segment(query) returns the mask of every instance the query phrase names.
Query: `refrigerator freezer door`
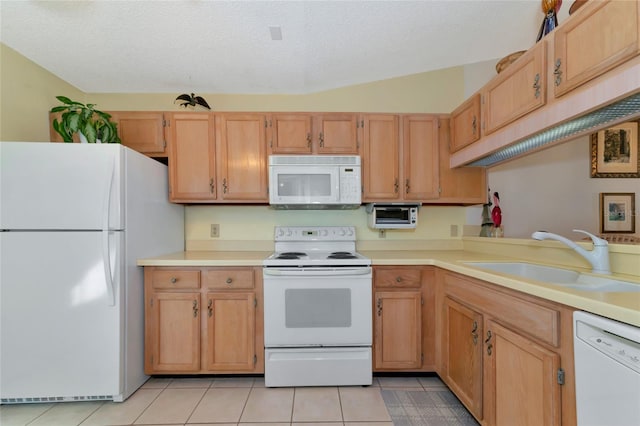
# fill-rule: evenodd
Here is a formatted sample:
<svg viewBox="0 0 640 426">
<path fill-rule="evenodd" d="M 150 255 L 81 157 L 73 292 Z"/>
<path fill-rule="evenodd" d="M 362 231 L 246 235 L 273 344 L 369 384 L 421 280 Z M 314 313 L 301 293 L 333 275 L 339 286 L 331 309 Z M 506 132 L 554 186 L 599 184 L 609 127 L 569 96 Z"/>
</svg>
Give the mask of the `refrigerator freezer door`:
<svg viewBox="0 0 640 426">
<path fill-rule="evenodd" d="M 121 166 L 124 148 L 118 144 L 94 144 L 2 142 L 0 146 L 0 229 L 21 230 L 81 230 L 124 229 L 123 219 Z"/>
<path fill-rule="evenodd" d="M 111 399 L 122 393 L 122 346 L 121 329 L 123 325 L 120 254 L 122 250 L 123 232 L 48 232 L 0 232 L 0 395 L 3 402 L 28 402 L 11 400 L 18 398 L 38 398 L 43 401 L 52 398 L 88 397 L 94 399 Z M 109 268 L 103 263 L 103 238 L 109 238 Z M 107 273 L 113 277 L 114 307 L 107 282 Z"/>
</svg>

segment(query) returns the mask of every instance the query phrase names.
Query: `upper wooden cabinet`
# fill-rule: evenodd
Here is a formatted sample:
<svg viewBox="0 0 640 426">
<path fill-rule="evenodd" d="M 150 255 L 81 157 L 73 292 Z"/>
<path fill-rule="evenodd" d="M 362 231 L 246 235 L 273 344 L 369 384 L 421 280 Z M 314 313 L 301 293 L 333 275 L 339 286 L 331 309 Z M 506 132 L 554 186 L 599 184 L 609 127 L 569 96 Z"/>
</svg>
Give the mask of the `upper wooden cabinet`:
<svg viewBox="0 0 640 426">
<path fill-rule="evenodd" d="M 218 160 L 218 189 L 221 199 L 225 201 L 246 202 L 268 202 L 268 186 L 266 144 L 266 117 L 262 114 L 227 113 L 216 115 L 216 140 Z"/>
<path fill-rule="evenodd" d="M 215 134 L 214 133 L 214 119 L 211 113 L 190 113 L 168 113 L 169 170 L 170 198 L 171 202 L 191 202 L 198 203 L 215 201 L 217 197 Z"/>
<path fill-rule="evenodd" d="M 640 53 L 640 3 L 636 1 L 594 1 L 587 4 L 576 12 L 574 16 L 554 31 L 554 95 L 559 96 L 615 67 Z"/>
<path fill-rule="evenodd" d="M 482 90 L 482 108 L 483 134 L 489 134 L 521 117 L 545 104 L 546 96 L 546 41 L 544 38 L 490 82 Z"/>
<path fill-rule="evenodd" d="M 400 199 L 401 195 L 400 190 L 400 146 L 399 119 L 397 115 L 389 114 L 368 114 L 362 117 L 362 138 L 363 142 L 362 153 L 362 174 L 363 196 L 364 201 L 382 201 L 387 200 L 392 201 Z"/>
<path fill-rule="evenodd" d="M 451 113 L 451 122 L 450 120 L 451 133 L 449 146 L 451 152 L 455 152 L 476 141 L 480 138 L 480 118 L 481 110 L 480 105 L 481 101 L 480 94 L 476 94 L 468 99 Z"/>
<path fill-rule="evenodd" d="M 353 113 L 275 113 L 268 116 L 269 127 L 269 148 L 271 154 L 334 154 L 347 155 L 358 154 L 359 150 L 358 141 L 358 127 L 357 114 Z"/>
<path fill-rule="evenodd" d="M 269 118 L 269 147 L 272 154 L 312 154 L 312 115 L 303 113 L 278 113 L 272 114 Z"/>
<path fill-rule="evenodd" d="M 439 171 L 439 195 L 438 199 L 428 201 L 428 203 L 465 204 L 483 204 L 487 202 L 488 190 L 486 180 L 486 169 L 482 167 L 468 167 L 450 168 L 450 161 L 451 152 L 448 145 L 449 134 L 453 127 L 448 125 L 449 120 L 445 118 L 440 118 L 439 135 L 440 144 L 439 153 L 440 164 Z"/>
<path fill-rule="evenodd" d="M 109 112 L 112 116 L 112 120 L 117 124 L 117 128 L 122 144 L 137 151 L 153 157 L 167 157 L 164 127 L 164 112 L 120 111 L 115 112 Z"/>
<path fill-rule="evenodd" d="M 365 114 L 361 119 L 363 146 L 363 201 L 420 201 L 438 198 L 438 116 L 426 114 L 404 115 L 400 116 L 391 114 Z"/>
<path fill-rule="evenodd" d="M 431 115 L 421 114 L 403 115 L 402 120 L 402 147 L 403 157 L 402 162 L 403 178 L 401 182 L 404 200 L 417 201 L 436 199 L 439 195 L 439 160 L 438 117 Z"/>
</svg>

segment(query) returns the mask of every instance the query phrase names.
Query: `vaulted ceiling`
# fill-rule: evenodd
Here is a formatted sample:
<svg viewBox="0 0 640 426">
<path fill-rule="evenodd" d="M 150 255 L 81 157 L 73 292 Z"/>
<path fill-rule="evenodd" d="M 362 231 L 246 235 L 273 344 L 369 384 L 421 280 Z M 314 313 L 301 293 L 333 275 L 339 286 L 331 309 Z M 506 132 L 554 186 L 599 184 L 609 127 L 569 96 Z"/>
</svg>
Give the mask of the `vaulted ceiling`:
<svg viewBox="0 0 640 426">
<path fill-rule="evenodd" d="M 220 1 L 204 0 L 136 1 L 79 0 L 73 1 L 24 1 L 0 0 L 0 41 L 84 92 L 93 93 L 170 93 L 181 92 L 252 94 L 296 94 L 313 92 L 501 58 L 513 52 L 530 48 L 534 44 L 543 16 L 540 0 L 302 1 Z M 571 4 L 565 4 L 558 15 L 561 21 Z"/>
</svg>

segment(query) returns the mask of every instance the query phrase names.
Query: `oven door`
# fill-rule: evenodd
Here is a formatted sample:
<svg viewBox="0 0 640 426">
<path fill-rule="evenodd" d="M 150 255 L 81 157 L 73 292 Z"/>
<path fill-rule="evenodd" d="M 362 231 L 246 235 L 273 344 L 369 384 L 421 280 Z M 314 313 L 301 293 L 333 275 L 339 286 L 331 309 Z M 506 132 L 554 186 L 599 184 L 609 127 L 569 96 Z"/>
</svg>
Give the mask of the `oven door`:
<svg viewBox="0 0 640 426">
<path fill-rule="evenodd" d="M 339 168 L 332 166 L 314 166 L 310 165 L 300 166 L 276 166 L 270 166 L 269 175 L 269 184 L 270 204 L 275 205 L 320 204 L 337 204 L 340 200 L 340 191 Z"/>
<path fill-rule="evenodd" d="M 338 346 L 370 346 L 372 342 L 372 276 L 370 267 L 336 268 L 329 267 L 309 268 L 294 268 L 264 268 L 264 329 L 265 347 Z"/>
</svg>

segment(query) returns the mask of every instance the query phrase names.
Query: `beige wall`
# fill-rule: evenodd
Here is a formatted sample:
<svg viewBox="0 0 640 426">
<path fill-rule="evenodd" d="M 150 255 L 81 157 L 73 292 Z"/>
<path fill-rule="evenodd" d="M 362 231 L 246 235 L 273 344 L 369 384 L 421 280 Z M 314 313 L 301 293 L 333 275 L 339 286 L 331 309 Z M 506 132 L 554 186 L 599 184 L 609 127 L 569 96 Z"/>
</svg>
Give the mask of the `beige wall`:
<svg viewBox="0 0 640 426">
<path fill-rule="evenodd" d="M 83 102 L 85 94 L 0 42 L 0 141 L 50 141 L 48 118 L 48 110 L 59 103 L 54 96 L 64 95 L 76 100 Z"/>
</svg>

